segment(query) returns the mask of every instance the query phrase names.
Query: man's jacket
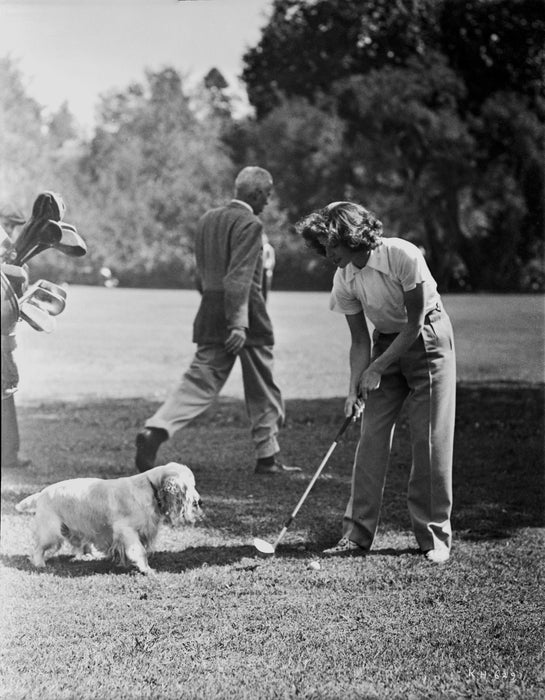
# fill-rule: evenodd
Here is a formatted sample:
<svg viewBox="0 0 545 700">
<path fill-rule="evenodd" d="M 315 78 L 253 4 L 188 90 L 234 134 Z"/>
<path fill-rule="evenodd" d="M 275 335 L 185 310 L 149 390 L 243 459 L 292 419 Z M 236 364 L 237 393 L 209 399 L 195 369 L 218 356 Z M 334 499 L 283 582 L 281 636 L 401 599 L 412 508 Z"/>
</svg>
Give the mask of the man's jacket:
<svg viewBox="0 0 545 700">
<path fill-rule="evenodd" d="M 274 341 L 272 326 L 261 290 L 262 274 L 262 225 L 259 219 L 243 205 L 232 202 L 226 206 L 210 210 L 199 221 L 195 243 L 197 285 L 202 294 L 201 303 L 193 325 L 193 342 L 200 344 L 223 344 L 231 328 L 238 327 L 247 329 L 247 345 L 272 345 Z"/>
</svg>

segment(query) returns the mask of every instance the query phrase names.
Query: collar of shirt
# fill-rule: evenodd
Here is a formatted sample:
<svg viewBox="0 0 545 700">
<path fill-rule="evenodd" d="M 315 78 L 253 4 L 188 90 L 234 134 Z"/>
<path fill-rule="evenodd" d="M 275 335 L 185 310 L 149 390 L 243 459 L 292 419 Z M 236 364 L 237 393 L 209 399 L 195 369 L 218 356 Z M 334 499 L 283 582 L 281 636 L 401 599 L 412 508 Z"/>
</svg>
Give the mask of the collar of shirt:
<svg viewBox="0 0 545 700">
<path fill-rule="evenodd" d="M 366 264 L 363 268 L 359 268 L 352 263 L 347 264 L 347 279 L 352 280 L 360 272 L 366 268 L 371 268 L 388 275 L 389 269 L 387 257 L 386 248 L 383 244 L 372 250 Z"/>
<path fill-rule="evenodd" d="M 254 213 L 252 207 L 247 202 L 237 199 L 233 199 L 232 198 L 231 203 L 234 203 L 239 204 L 245 207 L 252 213 Z"/>
</svg>

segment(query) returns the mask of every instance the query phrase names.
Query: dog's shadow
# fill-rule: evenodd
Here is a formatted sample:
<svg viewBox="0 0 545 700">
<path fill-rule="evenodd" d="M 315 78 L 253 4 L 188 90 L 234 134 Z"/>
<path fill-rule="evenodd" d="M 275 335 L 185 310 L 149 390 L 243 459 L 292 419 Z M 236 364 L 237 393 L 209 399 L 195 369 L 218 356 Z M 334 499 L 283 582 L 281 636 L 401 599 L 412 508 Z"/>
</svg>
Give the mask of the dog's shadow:
<svg viewBox="0 0 545 700">
<path fill-rule="evenodd" d="M 251 545 L 213 547 L 209 546 L 192 547 L 178 551 L 157 551 L 149 554 L 149 563 L 156 573 L 180 573 L 208 566 L 229 566 L 238 564 L 237 570 L 248 571 L 258 568 L 264 559 L 270 559 L 271 555 L 262 555 Z M 142 575 L 133 567 L 124 567 L 116 565 L 110 558 L 84 559 L 76 559 L 69 555 L 58 555 L 48 559 L 45 568 L 39 570 L 40 574 L 66 578 L 74 578 L 98 575 Z M 306 559 L 320 556 L 322 548 L 316 545 L 303 547 L 294 545 L 283 545 L 275 552 L 274 557 L 282 559 Z M 38 571 L 25 555 L 0 555 L 0 561 L 4 567 L 35 573 Z M 418 554 L 419 550 L 410 548 L 398 549 L 386 548 L 371 551 L 367 556 L 397 556 Z"/>
<path fill-rule="evenodd" d="M 252 567 L 252 560 L 259 560 L 255 550 L 250 544 L 240 546 L 198 547 L 177 551 L 156 551 L 149 554 L 148 560 L 151 567 L 158 573 L 178 573 L 207 566 L 229 566 L 241 561 Z M 23 571 L 41 573 L 66 578 L 83 577 L 95 575 L 125 575 L 130 574 L 141 575 L 135 567 L 124 567 L 117 565 L 109 558 L 77 559 L 69 555 L 56 555 L 47 560 L 45 568 L 39 570 L 35 568 L 28 557 L 24 555 L 0 555 L 0 561 L 3 566 Z"/>
</svg>

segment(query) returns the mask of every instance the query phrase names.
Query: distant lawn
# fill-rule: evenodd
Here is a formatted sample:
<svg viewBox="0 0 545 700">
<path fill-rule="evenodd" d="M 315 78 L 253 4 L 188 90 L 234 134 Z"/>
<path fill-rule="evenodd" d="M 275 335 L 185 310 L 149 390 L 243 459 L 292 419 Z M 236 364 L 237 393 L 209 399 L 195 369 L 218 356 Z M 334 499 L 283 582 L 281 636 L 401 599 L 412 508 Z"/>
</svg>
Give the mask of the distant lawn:
<svg viewBox="0 0 545 700">
<path fill-rule="evenodd" d="M 187 365 L 193 355 L 192 324 L 199 298 L 195 291 L 123 289 L 75 286 L 68 289 L 67 310 L 57 318 L 57 329 L 50 335 L 38 333 L 23 323 L 19 326 L 17 354 L 21 375 L 18 403 L 89 397 L 102 398 L 141 397 L 160 400 Z M 460 382 L 544 382 L 544 298 L 537 295 L 483 295 L 447 295 L 444 300 L 454 325 L 458 364 L 458 377 Z M 287 398 L 329 398 L 341 396 L 347 387 L 348 327 L 343 317 L 328 311 L 328 293 L 272 292 L 270 299 L 270 312 L 274 322 L 276 338 L 276 377 Z M 242 397 L 238 364 L 224 391 L 225 396 Z"/>
<path fill-rule="evenodd" d="M 0 696 L 6 700 L 237 699 L 306 698 L 332 700 L 451 698 L 545 698 L 543 639 L 545 524 L 543 466 L 544 427 L 543 342 L 543 298 L 535 296 L 454 296 L 444 299 L 455 326 L 459 371 L 454 477 L 453 556 L 447 565 L 433 568 L 419 556 L 406 509 L 406 485 L 410 464 L 407 415 L 398 426 L 378 537 L 372 554 L 363 559 L 327 560 L 320 551 L 338 538 L 348 493 L 357 428 L 349 430 L 272 560 L 258 557 L 250 544 L 254 535 L 274 540 L 339 428 L 347 375 L 348 333 L 344 319 L 327 311 L 327 294 L 273 293 L 270 304 L 277 334 L 277 377 L 287 397 L 287 422 L 281 437 L 283 456 L 305 472 L 288 478 L 254 477 L 253 460 L 237 371 L 217 405 L 163 447 L 159 458 L 185 462 L 194 470 L 207 518 L 194 529 L 162 532 L 150 562 L 159 574 L 154 579 L 117 569 L 107 561 L 71 562 L 64 551 L 38 574 L 26 558 L 31 546 L 30 517 L 15 513 L 16 501 L 52 482 L 76 476 L 112 477 L 134 473 L 134 436 L 192 357 L 191 324 L 198 299 L 196 293 L 71 287 L 67 309 L 50 337 L 21 326 L 18 358 L 23 382 L 17 397 L 24 454 L 35 463 L 26 473 L 2 473 Z M 307 567 L 313 559 L 322 565 L 318 571 Z"/>
</svg>

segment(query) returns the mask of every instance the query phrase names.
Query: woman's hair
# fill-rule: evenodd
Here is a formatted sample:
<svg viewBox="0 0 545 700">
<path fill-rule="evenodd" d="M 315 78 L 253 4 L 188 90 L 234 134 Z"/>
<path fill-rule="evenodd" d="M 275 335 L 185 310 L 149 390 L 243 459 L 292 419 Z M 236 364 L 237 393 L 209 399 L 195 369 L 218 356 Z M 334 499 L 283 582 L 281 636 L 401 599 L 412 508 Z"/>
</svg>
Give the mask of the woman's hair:
<svg viewBox="0 0 545 700">
<path fill-rule="evenodd" d="M 304 239 L 308 247 L 312 248 L 322 256 L 326 256 L 326 246 L 333 247 L 342 244 L 355 251 L 365 250 L 370 251 L 381 245 L 382 231 L 382 222 L 361 205 L 349 202 L 334 202 L 321 209 L 310 214 L 296 223 L 296 230 Z"/>
</svg>

